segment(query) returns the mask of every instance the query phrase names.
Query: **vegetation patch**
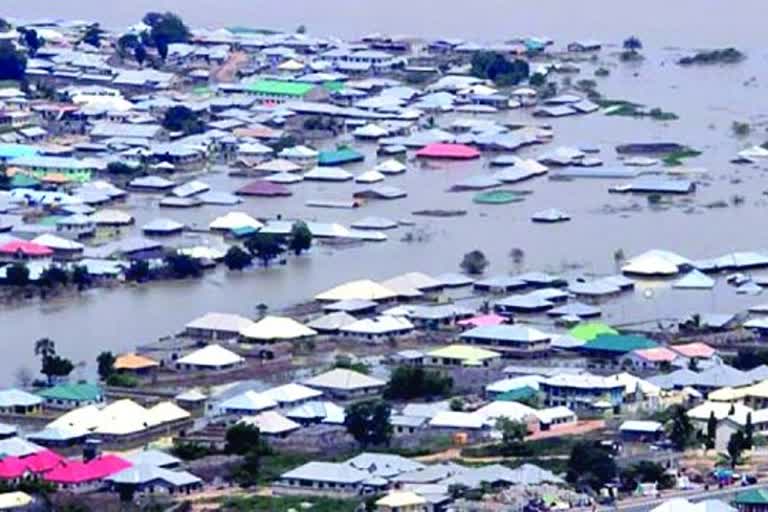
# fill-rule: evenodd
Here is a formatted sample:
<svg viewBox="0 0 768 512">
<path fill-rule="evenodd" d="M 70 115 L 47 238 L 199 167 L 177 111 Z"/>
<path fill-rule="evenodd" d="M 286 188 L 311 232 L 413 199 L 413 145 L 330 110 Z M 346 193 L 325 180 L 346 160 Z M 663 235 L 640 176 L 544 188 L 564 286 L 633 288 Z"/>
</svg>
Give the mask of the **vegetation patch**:
<svg viewBox="0 0 768 512">
<path fill-rule="evenodd" d="M 670 153 L 663 158 L 662 161 L 664 165 L 672 167 L 676 166 L 680 166 L 684 164 L 684 160 L 690 158 L 696 157 L 702 154 L 702 152 L 695 150 L 691 148 L 686 148 Z"/>
<path fill-rule="evenodd" d="M 679 65 L 692 65 L 699 64 L 703 65 L 718 64 L 732 64 L 740 62 L 746 58 L 745 54 L 733 47 L 728 48 L 702 51 L 690 56 L 683 57 L 677 61 Z"/>
</svg>

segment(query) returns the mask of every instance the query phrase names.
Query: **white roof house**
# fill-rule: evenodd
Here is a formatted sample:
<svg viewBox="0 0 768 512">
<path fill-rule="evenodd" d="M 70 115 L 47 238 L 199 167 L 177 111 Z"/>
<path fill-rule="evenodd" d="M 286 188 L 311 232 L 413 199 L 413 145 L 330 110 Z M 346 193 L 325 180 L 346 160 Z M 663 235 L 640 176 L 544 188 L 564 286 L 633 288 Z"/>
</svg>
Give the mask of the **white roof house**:
<svg viewBox="0 0 768 512">
<path fill-rule="evenodd" d="M 319 422 L 329 424 L 343 424 L 345 419 L 345 409 L 329 401 L 320 401 L 316 400 L 305 403 L 286 412 L 285 416 L 300 422 Z"/>
<path fill-rule="evenodd" d="M 252 414 L 275 408 L 279 405 L 276 401 L 253 390 L 249 390 L 223 401 L 217 405 L 216 409 L 222 414 Z"/>
<path fill-rule="evenodd" d="M 78 242 L 54 235 L 49 233 L 45 233 L 33 239 L 32 242 L 48 247 L 55 251 L 68 251 L 72 252 L 81 251 L 84 249 L 84 245 Z"/>
<path fill-rule="evenodd" d="M 299 429 L 301 425 L 289 419 L 275 411 L 265 411 L 254 416 L 248 416 L 244 417 L 239 421 L 242 423 L 257 426 L 261 434 L 270 435 L 283 435 Z"/>
<path fill-rule="evenodd" d="M 134 220 L 133 216 L 123 211 L 111 209 L 101 209 L 91 216 L 91 220 L 98 225 L 125 225 L 132 224 Z"/>
<path fill-rule="evenodd" d="M 289 317 L 267 316 L 255 323 L 246 327 L 239 332 L 241 336 L 250 340 L 268 341 L 283 340 L 290 340 L 314 336 L 318 333 L 312 329 Z"/>
<path fill-rule="evenodd" d="M 195 351 L 181 358 L 177 362 L 177 366 L 185 367 L 189 369 L 220 369 L 232 367 L 244 363 L 244 358 L 225 348 L 217 344 L 212 344 Z"/>
<path fill-rule="evenodd" d="M 528 417 L 535 416 L 536 410 L 531 407 L 524 404 L 512 401 L 494 401 L 482 407 L 473 413 L 483 418 L 488 423 L 493 424 L 495 420 L 502 418 L 506 418 L 512 421 L 516 421 L 525 422 Z"/>
<path fill-rule="evenodd" d="M 660 250 L 650 250 L 640 255 L 630 259 L 628 263 L 622 267 L 622 272 L 630 274 L 643 275 L 654 275 L 667 276 L 676 275 L 679 271 L 681 266 L 690 264 L 690 261 L 683 257 L 672 252 Z"/>
<path fill-rule="evenodd" d="M 304 180 L 325 181 L 331 181 L 335 182 L 346 181 L 353 179 L 354 175 L 344 169 L 337 167 L 315 167 L 304 175 Z"/>
<path fill-rule="evenodd" d="M 386 384 L 384 381 L 349 369 L 336 368 L 308 379 L 303 383 L 307 386 L 323 391 L 347 393 L 351 392 L 367 390 L 375 390 L 383 388 Z"/>
<path fill-rule="evenodd" d="M 210 312 L 189 322 L 184 328 L 192 334 L 198 334 L 203 333 L 210 336 L 220 334 L 229 335 L 233 337 L 239 336 L 240 332 L 254 325 L 253 321 L 242 316 L 233 314 Z"/>
<path fill-rule="evenodd" d="M 43 403 L 43 399 L 39 396 L 16 388 L 0 390 L 0 409 L 6 409 L 18 407 L 26 408 L 39 406 Z"/>
<path fill-rule="evenodd" d="M 222 216 L 215 219 L 208 225 L 211 230 L 227 231 L 239 228 L 249 227 L 257 230 L 262 228 L 263 224 L 249 215 L 243 212 L 230 212 Z"/>
<path fill-rule="evenodd" d="M 398 160 L 393 159 L 389 159 L 380 163 L 375 166 L 374 170 L 384 175 L 401 174 L 406 172 L 406 166 Z"/>
<path fill-rule="evenodd" d="M 359 299 L 376 301 L 397 298 L 397 293 L 371 280 L 358 280 L 348 282 L 316 295 L 315 299 L 321 301 L 331 301 L 335 302 L 344 300 Z"/>
<path fill-rule="evenodd" d="M 307 326 L 320 332 L 334 332 L 358 321 L 355 317 L 344 311 L 336 311 L 317 318 L 308 323 Z"/>
<path fill-rule="evenodd" d="M 452 411 L 440 411 L 429 421 L 429 427 L 434 428 L 463 429 L 472 430 L 477 430 L 482 429 L 485 425 L 485 418 L 478 414 L 466 412 Z"/>
<path fill-rule="evenodd" d="M 261 395 L 270 399 L 276 402 L 281 406 L 295 405 L 318 398 L 322 396 L 322 392 L 300 384 L 293 383 L 289 383 L 281 386 L 274 387 L 262 392 Z"/>
<path fill-rule="evenodd" d="M 383 315 L 373 318 L 365 318 L 343 327 L 338 330 L 343 334 L 349 336 L 357 336 L 365 338 L 371 338 L 381 336 L 386 336 L 406 334 L 413 331 L 414 327 L 412 323 L 404 317 Z"/>
</svg>

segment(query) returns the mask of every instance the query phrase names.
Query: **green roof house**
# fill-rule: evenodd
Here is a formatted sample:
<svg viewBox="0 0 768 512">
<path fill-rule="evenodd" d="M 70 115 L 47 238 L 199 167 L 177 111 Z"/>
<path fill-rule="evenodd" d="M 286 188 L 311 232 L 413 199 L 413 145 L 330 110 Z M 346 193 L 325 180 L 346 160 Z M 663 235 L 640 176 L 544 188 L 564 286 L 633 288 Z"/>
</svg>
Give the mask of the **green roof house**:
<svg viewBox="0 0 768 512">
<path fill-rule="evenodd" d="M 660 345 L 654 341 L 642 336 L 610 334 L 601 334 L 587 342 L 578 349 L 588 355 L 598 357 L 619 357 L 635 350 L 642 349 L 654 348 Z"/>
<path fill-rule="evenodd" d="M 342 146 L 333 151 L 321 151 L 318 156 L 318 166 L 336 166 L 356 162 L 364 161 L 364 155 L 353 149 L 348 147 Z"/>
<path fill-rule="evenodd" d="M 315 84 L 283 80 L 268 80 L 264 79 L 248 84 L 245 88 L 246 92 L 254 95 L 265 101 L 281 102 L 290 101 L 322 101 L 328 99 L 328 92 L 325 88 L 316 86 Z"/>
<path fill-rule="evenodd" d="M 736 495 L 733 501 L 733 503 L 740 512 L 764 512 L 768 511 L 768 490 L 764 489 L 752 489 L 752 490 L 741 492 Z"/>
<path fill-rule="evenodd" d="M 52 408 L 67 409 L 72 409 L 88 405 L 104 403 L 104 395 L 102 390 L 99 385 L 88 383 L 67 383 L 57 385 L 38 392 L 38 395 L 44 399 L 45 405 Z"/>
</svg>

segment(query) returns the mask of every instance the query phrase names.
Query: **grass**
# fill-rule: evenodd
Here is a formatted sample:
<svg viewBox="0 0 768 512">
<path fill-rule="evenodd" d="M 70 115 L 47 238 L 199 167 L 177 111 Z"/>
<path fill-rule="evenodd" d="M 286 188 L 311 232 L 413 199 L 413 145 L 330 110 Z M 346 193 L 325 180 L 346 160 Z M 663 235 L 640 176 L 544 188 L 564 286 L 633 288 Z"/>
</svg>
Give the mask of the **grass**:
<svg viewBox="0 0 768 512">
<path fill-rule="evenodd" d="M 665 111 L 659 108 L 646 109 L 644 105 L 624 100 L 619 100 L 603 99 L 595 102 L 602 108 L 611 110 L 605 114 L 611 116 L 634 117 L 640 118 L 647 117 L 659 121 L 671 121 L 679 118 L 675 113 Z"/>
<path fill-rule="evenodd" d="M 246 512 L 266 511 L 273 512 L 287 512 L 290 510 L 305 510 L 303 504 L 307 503 L 311 504 L 310 510 L 313 512 L 354 512 L 359 505 L 359 501 L 324 498 L 284 497 L 275 497 L 254 496 L 250 497 L 234 497 L 227 500 L 223 503 L 223 510 Z"/>
<path fill-rule="evenodd" d="M 514 457 L 519 456 L 527 459 L 546 456 L 568 456 L 575 444 L 583 439 L 579 436 L 564 436 L 547 438 L 525 442 L 518 453 L 506 451 L 500 443 L 476 447 L 466 447 L 461 451 L 461 455 L 465 457 L 485 457 L 508 456 Z"/>
<path fill-rule="evenodd" d="M 684 159 L 696 157 L 702 154 L 701 152 L 690 148 L 686 148 L 681 150 L 670 153 L 663 158 L 662 161 L 665 165 L 671 167 L 684 165 Z"/>
<path fill-rule="evenodd" d="M 317 457 L 313 457 L 308 455 L 295 453 L 276 453 L 269 455 L 265 455 L 261 457 L 261 461 L 260 470 L 258 476 L 259 483 L 264 485 L 269 484 L 278 479 L 281 474 L 300 466 L 312 460 L 317 460 Z"/>
</svg>

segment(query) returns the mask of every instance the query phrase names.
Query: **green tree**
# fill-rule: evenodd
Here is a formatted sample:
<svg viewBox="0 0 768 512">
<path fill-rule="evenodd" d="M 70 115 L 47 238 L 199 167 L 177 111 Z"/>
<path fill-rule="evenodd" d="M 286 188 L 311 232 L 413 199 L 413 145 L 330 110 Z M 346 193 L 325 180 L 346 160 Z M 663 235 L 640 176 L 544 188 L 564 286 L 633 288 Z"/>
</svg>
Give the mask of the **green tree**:
<svg viewBox="0 0 768 512">
<path fill-rule="evenodd" d="M 202 267 L 198 260 L 195 259 L 188 255 L 179 253 L 172 253 L 164 258 L 164 263 L 167 270 L 173 278 L 180 279 L 184 279 L 190 277 L 199 277 L 202 273 Z"/>
<path fill-rule="evenodd" d="M 202 133 L 204 130 L 204 124 L 198 113 L 185 106 L 173 106 L 166 111 L 162 122 L 163 127 L 168 130 L 174 132 L 182 132 L 187 135 Z"/>
<path fill-rule="evenodd" d="M 459 412 L 463 411 L 465 405 L 463 400 L 459 397 L 455 397 L 450 400 L 449 405 L 451 411 L 454 411 Z"/>
<path fill-rule="evenodd" d="M 231 246 L 228 250 L 223 260 L 228 269 L 240 271 L 252 264 L 253 256 L 238 246 Z"/>
<path fill-rule="evenodd" d="M 59 285 L 66 286 L 69 281 L 69 274 L 62 267 L 55 265 L 51 265 L 42 272 L 38 280 L 39 285 L 49 288 L 53 288 Z"/>
<path fill-rule="evenodd" d="M 36 30 L 23 27 L 19 27 L 17 30 L 21 35 L 21 43 L 26 47 L 28 52 L 31 57 L 35 57 L 38 51 L 44 44 L 44 40 L 40 38 Z"/>
<path fill-rule="evenodd" d="M 51 355 L 53 356 L 43 358 L 41 373 L 46 376 L 49 384 L 50 385 L 55 377 L 67 377 L 74 369 L 74 365 L 71 360 L 57 355 Z"/>
<path fill-rule="evenodd" d="M 140 168 L 138 165 L 131 165 L 124 162 L 118 161 L 109 162 L 106 169 L 107 173 L 114 175 L 122 175 L 129 176 L 136 173 Z"/>
<path fill-rule="evenodd" d="M 26 286 L 29 282 L 29 270 L 26 265 L 19 263 L 14 263 L 7 267 L 6 274 L 6 284 L 13 286 Z"/>
<path fill-rule="evenodd" d="M 469 275 L 478 275 L 483 273 L 489 264 L 488 260 L 483 252 L 479 250 L 474 250 L 465 254 L 460 264 L 461 269 Z"/>
<path fill-rule="evenodd" d="M 270 234 L 258 234 L 246 240 L 245 245 L 248 250 L 258 259 L 259 259 L 264 267 L 268 267 L 272 261 L 285 252 L 281 237 Z"/>
<path fill-rule="evenodd" d="M 392 426 L 390 421 L 391 411 L 390 405 L 382 400 L 368 400 L 355 403 L 347 407 L 345 411 L 345 425 L 347 430 L 364 449 L 370 446 L 387 445 L 392 437 Z"/>
<path fill-rule="evenodd" d="M 643 45 L 639 38 L 635 36 L 631 36 L 624 40 L 622 45 L 624 50 L 629 51 L 635 53 L 642 49 Z"/>
<path fill-rule="evenodd" d="M 663 466 L 657 463 L 650 461 L 642 461 L 633 464 L 621 471 L 620 477 L 624 485 L 624 488 L 630 491 L 634 491 L 639 483 L 657 483 L 659 490 L 672 488 L 675 483 L 675 479 L 672 475 L 668 474 Z"/>
<path fill-rule="evenodd" d="M 17 50 L 11 42 L 3 40 L 0 44 L 0 80 L 13 80 L 22 81 L 25 75 L 27 60 L 23 53 Z"/>
<path fill-rule="evenodd" d="M 587 441 L 582 441 L 575 444 L 572 449 L 568 461 L 566 478 L 569 483 L 579 486 L 588 486 L 597 491 L 617 475 L 617 468 L 611 453 L 599 444 Z"/>
<path fill-rule="evenodd" d="M 71 276 L 71 282 L 76 285 L 78 290 L 81 291 L 89 287 L 92 283 L 92 279 L 86 267 L 82 265 L 77 265 L 72 269 Z"/>
<path fill-rule="evenodd" d="M 489 51 L 484 51 L 473 54 L 471 61 L 471 74 L 477 77 L 491 80 L 500 85 L 515 85 L 528 78 L 530 73 L 530 69 L 528 64 L 525 60 L 517 59 L 511 62 L 500 53 Z"/>
<path fill-rule="evenodd" d="M 241 423 L 236 423 L 227 430 L 225 435 L 226 447 L 226 452 L 232 454 L 244 455 L 253 449 L 258 449 L 261 441 L 259 428 L 251 424 Z"/>
<path fill-rule="evenodd" d="M 732 434 L 727 444 L 727 453 L 729 463 L 733 469 L 742 462 L 742 455 L 746 448 L 746 442 L 743 430 L 738 430 Z"/>
<path fill-rule="evenodd" d="M 303 24 L 302 24 L 297 27 L 296 32 L 298 34 L 306 34 L 307 30 L 307 27 Z"/>
<path fill-rule="evenodd" d="M 12 28 L 11 24 L 5 19 L 1 18 L 0 18 L 0 32 L 7 32 L 11 30 Z"/>
<path fill-rule="evenodd" d="M 419 367 L 400 366 L 393 371 L 384 393 L 385 398 L 392 400 L 411 400 L 417 398 L 429 398 L 449 395 L 453 386 L 453 381 L 451 377 L 443 376 L 440 372 Z"/>
<path fill-rule="evenodd" d="M 715 447 L 716 439 L 717 421 L 713 411 L 711 411 L 707 424 L 707 428 L 706 439 L 705 444 L 707 449 L 712 449 Z"/>
<path fill-rule="evenodd" d="M 124 55 L 133 50 L 137 47 L 141 45 L 141 41 L 137 35 L 133 33 L 128 33 L 120 36 L 117 41 L 116 46 L 117 51 L 122 55 Z"/>
<path fill-rule="evenodd" d="M 97 48 L 101 47 L 101 39 L 104 32 L 101 28 L 99 23 L 93 23 L 87 27 L 85 31 L 81 40 L 84 43 L 92 46 Z"/>
<path fill-rule="evenodd" d="M 685 408 L 679 405 L 675 405 L 672 409 L 669 431 L 669 438 L 675 448 L 679 451 L 683 451 L 695 441 L 695 430 L 686 412 Z"/>
<path fill-rule="evenodd" d="M 190 36 L 189 30 L 180 17 L 174 13 L 168 12 L 164 13 L 150 12 L 143 18 L 143 22 L 150 27 L 149 38 L 154 45 L 163 60 L 167 59 L 168 45 L 175 43 L 182 43 L 187 42 Z"/>
<path fill-rule="evenodd" d="M 499 417 L 496 422 L 496 428 L 502 435 L 502 446 L 505 452 L 517 452 L 521 448 L 528 433 L 527 425 L 525 423 L 518 421 L 513 421 L 506 417 Z"/>
<path fill-rule="evenodd" d="M 521 248 L 513 248 L 510 252 L 510 256 L 512 259 L 515 266 L 515 271 L 518 273 L 522 272 L 522 269 L 525 258 L 525 251 Z"/>
<path fill-rule="evenodd" d="M 142 66 L 146 60 L 147 56 L 147 52 L 146 47 L 142 44 L 140 44 L 134 48 L 133 52 L 134 58 L 139 65 Z"/>
<path fill-rule="evenodd" d="M 306 223 L 302 221 L 298 221 L 293 224 L 291 231 L 289 242 L 289 249 L 294 252 L 294 254 L 298 256 L 303 252 L 311 248 L 313 237 Z"/>
<path fill-rule="evenodd" d="M 97 360 L 98 374 L 102 380 L 107 380 L 115 371 L 114 365 L 116 359 L 111 351 L 103 351 L 98 355 Z"/>
<path fill-rule="evenodd" d="M 752 449 L 754 442 L 754 426 L 752 422 L 752 412 L 748 412 L 746 419 L 746 423 L 744 429 L 744 449 Z"/>
<path fill-rule="evenodd" d="M 127 281 L 140 283 L 149 280 L 150 276 L 150 268 L 148 262 L 143 260 L 133 260 L 128 268 L 125 272 L 125 278 Z"/>
</svg>

